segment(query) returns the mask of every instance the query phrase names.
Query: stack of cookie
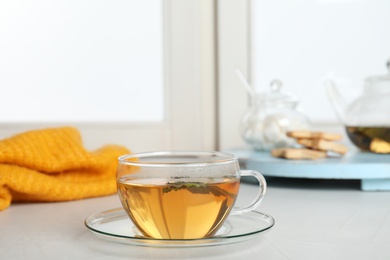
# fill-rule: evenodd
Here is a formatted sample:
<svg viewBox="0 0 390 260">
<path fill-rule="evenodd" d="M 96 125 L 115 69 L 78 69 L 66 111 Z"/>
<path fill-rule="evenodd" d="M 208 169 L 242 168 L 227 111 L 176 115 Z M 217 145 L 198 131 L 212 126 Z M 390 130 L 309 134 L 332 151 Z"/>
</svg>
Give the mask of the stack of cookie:
<svg viewBox="0 0 390 260">
<path fill-rule="evenodd" d="M 311 160 L 327 157 L 329 153 L 335 153 L 341 155 L 343 155 L 348 152 L 347 147 L 341 144 L 336 142 L 342 139 L 342 135 L 337 134 L 333 133 L 306 131 L 292 131 L 287 133 L 287 136 L 296 139 L 297 144 L 303 146 L 299 148 L 278 148 L 271 151 L 272 156 L 277 157 L 289 159 L 313 159 Z"/>
</svg>

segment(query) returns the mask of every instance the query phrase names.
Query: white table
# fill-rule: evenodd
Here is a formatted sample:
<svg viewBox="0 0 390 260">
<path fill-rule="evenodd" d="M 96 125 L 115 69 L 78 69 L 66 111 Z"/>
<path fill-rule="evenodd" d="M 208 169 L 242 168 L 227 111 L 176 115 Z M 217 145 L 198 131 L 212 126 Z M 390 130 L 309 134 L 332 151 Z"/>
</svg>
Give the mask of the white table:
<svg viewBox="0 0 390 260">
<path fill-rule="evenodd" d="M 0 259 L 215 259 L 327 259 L 390 259 L 390 192 L 362 192 L 357 182 L 324 180 L 268 178 L 269 187 L 266 197 L 258 210 L 273 216 L 276 221 L 275 226 L 265 234 L 246 242 L 212 247 L 190 248 L 154 248 L 134 246 L 106 241 L 96 237 L 84 226 L 84 219 L 94 213 L 121 206 L 117 196 L 112 196 L 58 203 L 44 203 L 14 204 L 9 208 L 0 212 Z M 243 184 L 239 204 L 255 192 L 255 187 L 251 184 Z"/>
</svg>

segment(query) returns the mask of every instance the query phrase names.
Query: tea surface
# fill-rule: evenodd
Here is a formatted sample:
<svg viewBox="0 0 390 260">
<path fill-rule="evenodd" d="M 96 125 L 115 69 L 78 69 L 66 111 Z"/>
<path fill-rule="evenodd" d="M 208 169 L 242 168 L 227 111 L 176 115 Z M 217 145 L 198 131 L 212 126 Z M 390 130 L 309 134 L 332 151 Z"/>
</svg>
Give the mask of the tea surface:
<svg viewBox="0 0 390 260">
<path fill-rule="evenodd" d="M 208 237 L 213 235 L 223 223 L 233 206 L 239 189 L 239 179 L 184 179 L 180 180 L 150 179 L 134 179 L 124 176 L 117 181 L 118 192 L 123 206 L 139 230 L 146 236 L 154 238 L 175 239 L 187 239 Z"/>
</svg>

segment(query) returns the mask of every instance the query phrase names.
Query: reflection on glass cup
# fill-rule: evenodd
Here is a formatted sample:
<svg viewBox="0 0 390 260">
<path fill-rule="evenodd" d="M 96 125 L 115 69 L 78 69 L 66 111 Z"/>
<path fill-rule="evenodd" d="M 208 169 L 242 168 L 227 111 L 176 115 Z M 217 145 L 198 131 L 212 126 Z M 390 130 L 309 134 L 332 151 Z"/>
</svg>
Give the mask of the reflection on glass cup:
<svg viewBox="0 0 390 260">
<path fill-rule="evenodd" d="M 222 225 L 229 214 L 241 214 L 253 210 L 261 203 L 266 191 L 266 182 L 263 176 L 258 172 L 249 170 L 240 170 L 237 157 L 228 153 L 197 151 L 163 151 L 124 155 L 119 157 L 117 175 L 118 194 L 125 210 L 140 232 L 147 237 L 158 239 L 193 239 L 209 237 L 213 236 Z M 251 204 L 243 208 L 233 208 L 239 189 L 241 176 L 252 176 L 258 179 L 259 185 L 258 193 Z"/>
</svg>

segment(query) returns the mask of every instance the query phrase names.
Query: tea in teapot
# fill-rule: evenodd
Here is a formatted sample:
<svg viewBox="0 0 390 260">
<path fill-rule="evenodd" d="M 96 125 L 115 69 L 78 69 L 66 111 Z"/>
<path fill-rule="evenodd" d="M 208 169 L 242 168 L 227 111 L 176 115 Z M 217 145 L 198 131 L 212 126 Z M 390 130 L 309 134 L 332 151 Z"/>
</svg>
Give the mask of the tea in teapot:
<svg viewBox="0 0 390 260">
<path fill-rule="evenodd" d="M 360 149 L 377 153 L 390 153 L 390 126 L 386 127 L 360 127 L 346 126 L 346 131 L 349 138 L 352 142 L 354 144 Z"/>
</svg>

